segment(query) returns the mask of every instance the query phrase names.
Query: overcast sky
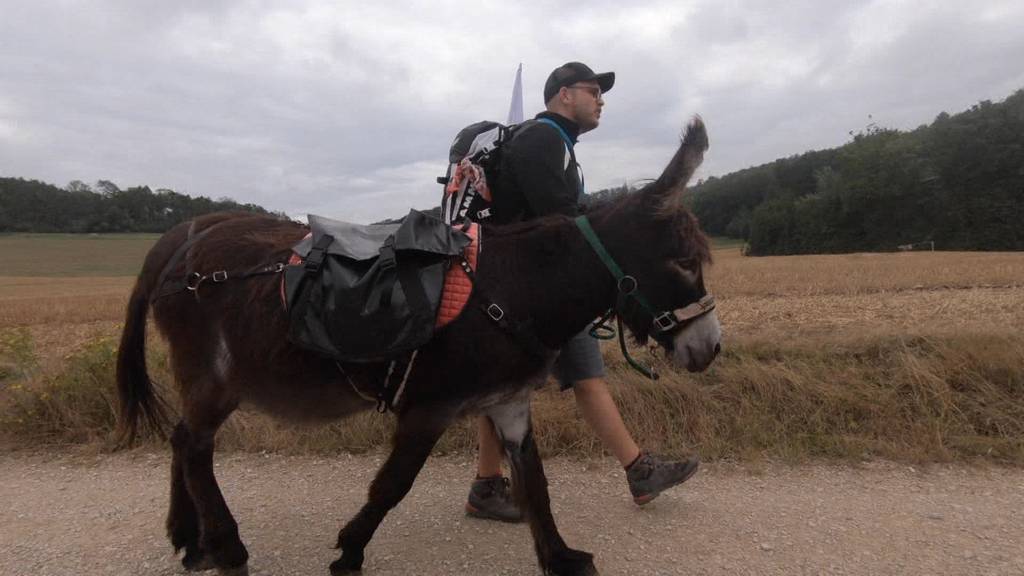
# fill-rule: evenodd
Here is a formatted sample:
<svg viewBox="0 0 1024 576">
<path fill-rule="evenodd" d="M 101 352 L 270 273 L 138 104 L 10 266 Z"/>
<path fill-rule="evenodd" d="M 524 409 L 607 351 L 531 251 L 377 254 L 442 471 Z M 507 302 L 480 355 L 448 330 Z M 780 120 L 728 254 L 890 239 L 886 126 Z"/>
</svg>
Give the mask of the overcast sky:
<svg viewBox="0 0 1024 576">
<path fill-rule="evenodd" d="M 548 1 L 400 2 L 273 0 L 83 1 L 0 0 L 0 176 L 35 178 L 62 186 L 73 180 L 110 179 L 123 188 L 138 185 L 254 203 L 295 216 L 313 213 L 364 223 L 438 205 L 448 146 L 460 127 L 482 119 L 505 121 L 517 64 L 522 63 L 527 116 L 542 110 L 542 83 L 553 68 L 569 60 L 582 60 L 597 71 L 616 71 L 617 83 L 606 97 L 601 127 L 583 137 L 577 151 L 590 191 L 656 175 L 671 155 L 687 118 L 700 113 L 708 125 L 711 147 L 699 176 L 717 175 L 810 150 L 841 145 L 872 119 L 883 127 L 909 129 L 932 121 L 940 111 L 958 112 L 981 100 L 1001 100 L 1024 85 L 1024 3 L 1020 0 L 928 1 L 669 1 L 554 3 Z"/>
</svg>

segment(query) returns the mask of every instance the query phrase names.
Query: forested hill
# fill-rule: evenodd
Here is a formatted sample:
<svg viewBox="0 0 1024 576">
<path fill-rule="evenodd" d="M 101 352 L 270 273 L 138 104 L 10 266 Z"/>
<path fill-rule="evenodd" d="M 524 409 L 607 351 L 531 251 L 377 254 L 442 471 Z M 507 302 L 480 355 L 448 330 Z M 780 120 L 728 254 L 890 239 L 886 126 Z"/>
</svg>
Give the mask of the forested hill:
<svg viewBox="0 0 1024 576">
<path fill-rule="evenodd" d="M 98 181 L 96 189 L 78 181 L 72 182 L 65 190 L 39 181 L 16 178 L 0 178 L 0 232 L 164 232 L 176 224 L 202 214 L 224 210 L 240 210 L 267 214 L 265 208 L 251 204 L 241 204 L 229 199 L 212 200 L 205 197 L 192 197 L 169 190 L 160 189 L 154 192 L 145 186 L 134 187 L 122 190 L 110 181 Z"/>
<path fill-rule="evenodd" d="M 958 250 L 1024 250 L 1024 90 L 1020 90 L 1000 103 L 984 101 L 959 114 L 940 113 L 933 123 L 905 132 L 870 125 L 841 148 L 814 151 L 704 181 L 695 187 L 687 200 L 708 234 L 745 238 L 751 255 L 888 251 L 907 244 L 934 240 L 935 249 Z"/>
</svg>

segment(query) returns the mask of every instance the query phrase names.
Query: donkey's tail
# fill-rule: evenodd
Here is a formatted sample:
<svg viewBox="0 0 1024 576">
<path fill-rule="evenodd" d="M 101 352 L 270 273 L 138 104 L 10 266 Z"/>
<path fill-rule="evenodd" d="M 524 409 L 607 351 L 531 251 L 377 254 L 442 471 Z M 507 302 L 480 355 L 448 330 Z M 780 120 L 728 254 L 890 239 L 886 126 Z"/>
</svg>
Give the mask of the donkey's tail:
<svg viewBox="0 0 1024 576">
<path fill-rule="evenodd" d="M 138 432 L 140 416 L 144 416 L 148 427 L 161 438 L 165 438 L 164 430 L 168 422 L 166 406 L 162 399 L 157 395 L 148 374 L 145 355 L 146 325 L 150 299 L 144 274 L 140 274 L 129 301 L 117 359 L 117 371 L 116 375 L 119 403 L 118 441 L 122 447 L 133 443 Z"/>
</svg>

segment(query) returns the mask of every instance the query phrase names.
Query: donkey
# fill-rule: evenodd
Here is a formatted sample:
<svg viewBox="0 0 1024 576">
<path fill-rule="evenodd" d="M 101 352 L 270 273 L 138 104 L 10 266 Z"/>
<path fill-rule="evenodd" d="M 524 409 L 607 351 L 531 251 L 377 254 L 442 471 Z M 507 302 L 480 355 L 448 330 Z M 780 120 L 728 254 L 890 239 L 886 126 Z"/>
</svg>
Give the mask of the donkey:
<svg viewBox="0 0 1024 576">
<path fill-rule="evenodd" d="M 528 519 L 540 568 L 549 575 L 597 574 L 591 554 L 569 548 L 560 535 L 551 512 L 546 479 L 532 433 L 530 395 L 545 379 L 557 349 L 611 307 L 640 343 L 654 337 L 675 365 L 691 371 L 705 370 L 720 350 L 720 327 L 713 309 L 668 323 L 651 310 L 677 311 L 708 301 L 701 268 L 711 259 L 708 241 L 679 199 L 709 144 L 699 116 L 690 123 L 674 156 L 660 177 L 639 191 L 593 208 L 585 217 L 607 252 L 629 276 L 617 281 L 571 218 L 555 216 L 510 226 L 486 228 L 473 291 L 465 311 L 418 351 L 399 404 L 392 450 L 370 486 L 366 503 L 337 535 L 341 556 L 329 566 L 332 576 L 360 571 L 365 549 L 385 515 L 405 497 L 439 437 L 456 418 L 479 412 L 492 418 L 510 463 L 514 495 Z M 168 268 L 202 271 L 252 267 L 288 260 L 290 248 L 308 232 L 301 224 L 265 216 L 216 214 L 198 218 L 166 233 L 149 252 L 130 298 L 117 361 L 121 434 L 130 442 L 143 422 L 161 432 L 170 422 L 147 374 L 144 342 L 149 308 L 168 346 L 182 413 L 172 432 L 171 491 L 166 526 L 174 550 L 184 549 L 182 563 L 189 571 L 215 568 L 228 573 L 246 573 L 248 553 L 216 481 L 213 466 L 214 438 L 219 426 L 243 403 L 290 421 L 329 421 L 374 407 L 362 392 L 381 380 L 388 365 L 338 363 L 296 347 L 287 340 L 288 316 L 281 303 L 279 277 L 268 274 L 233 283 L 203 285 L 168 296 L 160 293 Z M 498 325 L 479 304 L 486 296 L 517 321 L 517 332 Z M 210 232 L 196 241 L 193 233 Z"/>
</svg>

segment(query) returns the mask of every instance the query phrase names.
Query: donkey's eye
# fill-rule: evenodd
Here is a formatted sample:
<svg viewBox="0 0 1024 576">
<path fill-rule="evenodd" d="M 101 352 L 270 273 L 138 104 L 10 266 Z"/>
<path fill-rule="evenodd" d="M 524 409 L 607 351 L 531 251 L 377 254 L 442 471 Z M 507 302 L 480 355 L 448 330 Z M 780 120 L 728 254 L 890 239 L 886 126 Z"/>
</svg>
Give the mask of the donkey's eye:
<svg viewBox="0 0 1024 576">
<path fill-rule="evenodd" d="M 696 285 L 698 278 L 698 274 L 692 270 L 681 261 L 676 261 L 671 264 L 672 269 L 686 281 L 689 285 Z"/>
</svg>

